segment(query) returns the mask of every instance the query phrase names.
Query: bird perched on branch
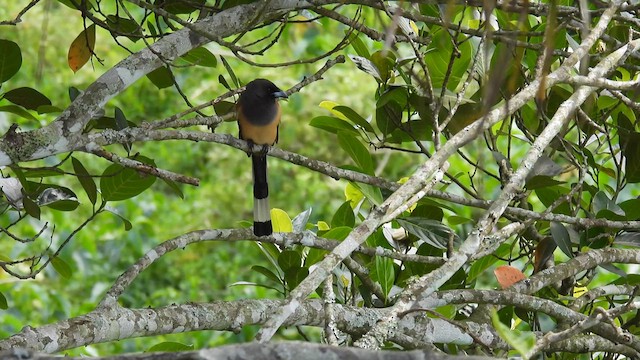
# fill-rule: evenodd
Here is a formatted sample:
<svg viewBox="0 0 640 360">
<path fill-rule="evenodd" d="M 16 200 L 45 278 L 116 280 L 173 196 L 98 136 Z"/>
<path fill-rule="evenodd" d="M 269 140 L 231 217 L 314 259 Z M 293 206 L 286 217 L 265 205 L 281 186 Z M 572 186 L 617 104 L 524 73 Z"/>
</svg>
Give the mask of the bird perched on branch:
<svg viewBox="0 0 640 360">
<path fill-rule="evenodd" d="M 239 129 L 239 137 L 249 142 L 250 148 L 248 155 L 252 157 L 253 178 L 254 182 L 253 190 L 254 196 L 254 224 L 253 231 L 256 236 L 266 236 L 272 233 L 272 227 L 268 195 L 267 168 L 267 162 L 266 153 L 269 145 L 274 145 L 278 140 L 278 131 L 281 115 L 281 109 L 277 99 L 288 98 L 287 94 L 267 79 L 257 79 L 247 83 L 245 91 L 241 93 L 236 107 Z M 261 152 L 253 152 L 252 145 L 262 145 Z"/>
</svg>

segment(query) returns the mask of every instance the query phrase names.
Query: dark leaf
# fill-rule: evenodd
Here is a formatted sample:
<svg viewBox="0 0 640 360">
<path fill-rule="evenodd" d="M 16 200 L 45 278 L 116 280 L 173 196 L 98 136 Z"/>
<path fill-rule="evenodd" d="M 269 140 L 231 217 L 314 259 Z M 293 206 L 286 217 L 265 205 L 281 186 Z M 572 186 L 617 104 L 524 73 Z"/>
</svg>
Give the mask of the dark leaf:
<svg viewBox="0 0 640 360">
<path fill-rule="evenodd" d="M 109 27 L 109 28 L 113 33 L 113 35 L 120 36 L 126 36 L 130 40 L 134 42 L 140 40 L 140 35 L 142 35 L 142 29 L 137 22 L 131 19 L 119 17 L 115 15 L 107 15 L 106 18 L 106 23 Z"/>
<path fill-rule="evenodd" d="M 300 267 L 302 263 L 302 259 L 300 253 L 296 251 L 292 250 L 284 250 L 278 257 L 278 264 L 283 271 L 285 271 L 291 268 L 296 268 Z"/>
<path fill-rule="evenodd" d="M 323 238 L 341 241 L 345 239 L 350 234 L 353 229 L 349 227 L 338 227 L 332 229 L 328 231 L 322 235 Z"/>
<path fill-rule="evenodd" d="M 640 247 L 640 232 L 623 232 L 615 237 L 614 242 L 618 245 L 623 245 L 627 246 Z"/>
<path fill-rule="evenodd" d="M 104 199 L 110 201 L 118 201 L 128 199 L 136 196 L 146 190 L 156 181 L 156 177 L 145 173 L 141 173 L 133 169 L 124 167 L 118 164 L 112 164 L 102 173 L 100 184 L 100 188 Z M 139 156 L 134 159 L 154 166 L 150 159 Z"/>
<path fill-rule="evenodd" d="M 626 115 L 622 111 L 618 117 L 620 144 L 621 149 L 626 161 L 624 168 L 626 180 L 630 183 L 636 183 L 640 182 L 640 133 L 636 132 L 634 126 Z"/>
<path fill-rule="evenodd" d="M 453 234 L 455 240 L 458 236 L 449 228 L 441 222 L 435 220 L 416 217 L 406 217 L 408 218 L 397 219 L 398 223 L 410 233 L 416 236 L 421 240 L 435 247 L 442 249 L 446 249 L 449 241 L 450 234 Z"/>
<path fill-rule="evenodd" d="M 37 121 L 39 121 L 33 115 L 23 108 L 19 106 L 15 105 L 7 105 L 3 106 L 0 106 L 0 112 L 5 112 L 12 113 L 28 120 Z"/>
<path fill-rule="evenodd" d="M 174 82 L 173 76 L 170 70 L 165 67 L 161 67 L 154 70 L 146 75 L 149 80 L 159 89 L 167 88 L 173 86 Z"/>
<path fill-rule="evenodd" d="M 203 47 L 199 47 L 191 50 L 181 57 L 183 59 L 192 64 L 200 66 L 207 67 L 215 68 L 217 65 L 217 58 L 207 48 Z"/>
<path fill-rule="evenodd" d="M 310 121 L 309 125 L 329 132 L 335 134 L 339 131 L 347 131 L 355 135 L 359 135 L 357 130 L 351 125 L 347 122 L 343 120 L 334 117 L 326 116 L 319 116 L 314 118 Z"/>
<path fill-rule="evenodd" d="M 29 110 L 37 110 L 39 106 L 47 105 L 51 105 L 51 101 L 44 95 L 38 91 L 34 89 L 27 87 L 20 87 L 9 91 L 4 94 L 4 98 L 17 105 L 19 105 Z"/>
<path fill-rule="evenodd" d="M 333 216 L 331 222 L 331 227 L 335 228 L 343 226 L 352 228 L 355 224 L 355 216 L 352 208 L 349 201 L 345 201 L 339 208 Z"/>
<path fill-rule="evenodd" d="M 12 77 L 18 72 L 20 68 L 22 63 L 22 59 L 21 50 L 18 44 L 10 40 L 0 39 L 0 84 L 6 81 Z"/>
<path fill-rule="evenodd" d="M 0 309 L 4 310 L 8 309 L 8 303 L 6 298 L 2 292 L 0 292 Z"/>
<path fill-rule="evenodd" d="M 358 167 L 360 167 L 366 174 L 373 175 L 373 162 L 370 154 L 367 148 L 354 136 L 348 132 L 342 131 L 338 131 L 338 143 L 343 150 L 345 150 L 354 161 Z"/>
<path fill-rule="evenodd" d="M 288 289 L 291 290 L 298 286 L 309 274 L 308 268 L 304 267 L 293 267 L 295 268 L 290 268 L 284 271 L 285 280 L 288 285 Z"/>
<path fill-rule="evenodd" d="M 543 176 L 552 177 L 557 175 L 562 172 L 562 167 L 557 164 L 546 155 L 542 155 L 536 162 L 533 168 L 527 176 L 527 180 L 528 180 L 536 176 Z"/>
<path fill-rule="evenodd" d="M 220 60 L 221 59 L 224 66 L 232 80 L 232 81 L 236 88 L 238 88 L 240 87 L 240 83 L 238 80 L 238 79 L 233 70 L 229 64 L 223 56 L 220 56 Z"/>
<path fill-rule="evenodd" d="M 273 281 L 279 284 L 281 283 L 281 279 L 270 270 L 262 266 L 258 265 L 255 265 L 251 267 L 251 269 L 257 272 L 262 274 Z"/>
<path fill-rule="evenodd" d="M 368 132 L 373 133 L 374 130 L 370 123 L 359 114 L 352 109 L 346 106 L 342 106 L 338 105 L 338 106 L 333 107 L 332 111 L 336 111 L 340 113 L 356 125 Z"/>
<path fill-rule="evenodd" d="M 568 257 L 572 258 L 573 256 L 572 245 L 571 240 L 569 234 L 563 223 L 557 222 L 551 222 L 550 228 L 553 239 L 556 244 Z"/>
<path fill-rule="evenodd" d="M 184 194 L 176 182 L 172 180 L 164 178 L 161 179 L 169 186 L 169 187 L 172 191 L 182 199 L 184 199 Z"/>
<path fill-rule="evenodd" d="M 552 179 L 551 177 L 542 175 L 538 175 L 540 176 L 535 176 L 530 178 L 526 181 L 526 185 L 525 185 L 528 190 L 531 190 L 563 184 L 564 182 Z"/>
<path fill-rule="evenodd" d="M 162 342 L 155 345 L 146 350 L 146 352 L 172 352 L 189 351 L 194 349 L 194 345 L 189 345 L 177 342 L 168 341 L 166 342 Z"/>
<path fill-rule="evenodd" d="M 41 210 L 35 202 L 23 193 L 23 197 L 22 200 L 25 212 L 30 216 L 36 219 L 40 219 Z"/>
</svg>

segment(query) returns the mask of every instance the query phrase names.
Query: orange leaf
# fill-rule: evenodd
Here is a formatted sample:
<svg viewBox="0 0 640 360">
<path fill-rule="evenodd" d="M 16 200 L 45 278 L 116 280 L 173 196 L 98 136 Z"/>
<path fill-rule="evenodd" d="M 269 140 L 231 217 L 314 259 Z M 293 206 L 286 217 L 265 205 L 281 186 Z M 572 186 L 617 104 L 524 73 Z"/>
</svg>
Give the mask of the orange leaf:
<svg viewBox="0 0 640 360">
<path fill-rule="evenodd" d="M 526 277 L 521 271 L 516 268 L 506 265 L 497 267 L 494 271 L 497 280 L 503 289 L 505 289 L 518 282 L 522 280 L 526 279 Z"/>
<path fill-rule="evenodd" d="M 95 42 L 95 24 L 92 24 L 78 35 L 71 44 L 68 53 L 68 65 L 75 73 L 87 63 L 93 53 Z"/>
</svg>

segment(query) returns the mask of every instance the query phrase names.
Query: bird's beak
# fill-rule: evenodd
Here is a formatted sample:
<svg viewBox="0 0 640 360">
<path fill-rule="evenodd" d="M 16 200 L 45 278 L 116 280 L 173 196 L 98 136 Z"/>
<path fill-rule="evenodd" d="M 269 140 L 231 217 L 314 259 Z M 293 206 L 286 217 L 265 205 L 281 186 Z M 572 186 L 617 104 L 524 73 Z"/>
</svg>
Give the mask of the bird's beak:
<svg viewBox="0 0 640 360">
<path fill-rule="evenodd" d="M 275 91 L 272 95 L 277 99 L 278 98 L 288 99 L 288 96 L 284 91 L 280 90 L 276 92 Z"/>
</svg>

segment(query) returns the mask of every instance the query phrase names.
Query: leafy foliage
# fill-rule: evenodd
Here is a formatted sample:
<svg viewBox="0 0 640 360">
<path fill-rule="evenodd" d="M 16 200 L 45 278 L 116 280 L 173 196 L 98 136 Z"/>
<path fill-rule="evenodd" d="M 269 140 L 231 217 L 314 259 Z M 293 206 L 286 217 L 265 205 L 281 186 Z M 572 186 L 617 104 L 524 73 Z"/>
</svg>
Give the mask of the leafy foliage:
<svg viewBox="0 0 640 360">
<path fill-rule="evenodd" d="M 355 253 L 331 271 L 336 302 L 361 307 L 393 307 L 408 289 L 463 252 L 475 233 L 488 231 L 479 243 L 497 242 L 490 252 L 472 252 L 461 266 L 443 276 L 434 296 L 463 293 L 466 302 L 479 303 L 475 318 L 462 316 L 463 305 L 452 302 L 430 309 L 410 309 L 457 324 L 464 334 L 474 327 L 464 323 L 481 320 L 505 341 L 486 345 L 478 335 L 466 344 L 455 341 L 435 345 L 451 354 L 492 349 L 499 354 L 528 356 L 544 342 L 534 332 L 557 332 L 587 316 L 611 310 L 611 325 L 635 339 L 639 332 L 635 311 L 612 312 L 633 300 L 638 279 L 611 254 L 595 251 L 623 247 L 638 251 L 640 211 L 640 132 L 637 125 L 639 56 L 632 51 L 608 73 L 606 86 L 587 75 L 638 31 L 632 4 L 602 29 L 604 35 L 577 64 L 565 65 L 586 39 L 587 29 L 597 31 L 608 3 L 589 3 L 584 10 L 568 0 L 531 5 L 504 6 L 381 2 L 375 7 L 310 8 L 257 23 L 242 24 L 235 38 L 208 34 L 219 46 L 199 46 L 162 59 L 161 65 L 113 99 L 97 99 L 102 109 L 77 133 L 50 146 L 64 146 L 64 140 L 91 137 L 104 143 L 117 133 L 117 144 L 78 148 L 89 153 L 61 154 L 28 163 L 13 161 L 3 172 L 0 227 L 7 236 L 2 242 L 0 304 L 4 337 L 16 332 L 28 322 L 34 327 L 92 309 L 117 276 L 161 241 L 202 227 L 231 228 L 248 222 L 249 177 L 245 154 L 213 144 L 183 142 L 134 143 L 133 132 L 162 130 L 164 135 L 183 125 L 209 125 L 218 133 L 236 133 L 235 125 L 226 123 L 234 109 L 234 98 L 212 98 L 241 87 L 253 78 L 268 76 L 289 87 L 297 77 L 316 80 L 311 64 L 339 52 L 348 55 L 348 64 L 331 69 L 284 105 L 279 147 L 308 156 L 296 162 L 329 175 L 325 161 L 358 174 L 338 184 L 286 162 L 270 162 L 273 229 L 285 240 L 308 232 L 335 245 L 351 240 L 365 220 L 386 209 L 384 203 L 422 164 L 444 156 L 450 166 L 436 186 L 411 196 L 418 198 L 364 240 L 376 252 Z M 153 44 L 180 35 L 180 28 L 248 1 L 158 1 L 141 8 L 134 3 L 58 0 L 50 14 L 63 29 L 41 44 L 56 54 L 35 60 L 37 38 L 19 27 L 0 38 L 0 110 L 6 131 L 0 151 L 26 151 L 41 138 L 29 137 L 64 113 L 70 103 L 92 99 L 95 78 Z M 259 297 L 286 297 L 309 276 L 332 249 L 307 242 L 282 248 L 266 241 L 253 243 L 196 244 L 147 268 L 119 300 L 125 306 L 158 306 L 166 303 Z M 495 278 L 491 269 L 507 269 L 521 280 L 536 279 L 545 286 L 528 295 L 563 308 L 565 315 L 552 319 L 514 305 L 497 290 L 491 294 L 498 312 L 491 310 L 473 290 L 525 286 Z M 253 328 L 234 334 L 164 336 L 148 351 L 179 351 L 253 339 Z M 595 90 L 574 110 L 532 164 L 522 161 L 585 84 Z M 202 179 L 199 190 L 177 185 L 178 176 L 157 178 L 159 168 Z M 511 199 L 504 213 L 486 212 L 507 190 Z M 579 260 L 596 253 L 603 262 L 582 269 Z M 299 335 L 283 331 L 280 337 L 321 339 L 319 331 Z M 571 348 L 547 355 L 552 358 L 579 358 Z M 606 291 L 587 303 L 578 296 L 591 289 Z M 99 346 L 101 353 L 132 347 L 119 343 Z M 514 191 L 511 182 L 520 169 L 530 169 Z M 490 230 L 476 228 L 484 217 L 497 217 Z M 557 68 L 572 74 L 561 81 L 554 81 Z M 521 225 L 519 232 L 502 235 L 510 225 Z M 618 348 L 603 346 L 596 351 L 614 354 Z M 448 144 L 457 144 L 451 154 L 441 155 Z M 319 287 L 313 296 L 331 296 Z M 116 71 L 124 83 L 131 74 Z M 18 4 L 9 4 L 12 13 L 21 11 Z M 500 109 L 505 109 L 499 118 L 489 118 Z M 427 189 L 430 179 L 423 178 L 420 185 Z M 588 13 L 577 27 L 576 18 Z"/>
</svg>

